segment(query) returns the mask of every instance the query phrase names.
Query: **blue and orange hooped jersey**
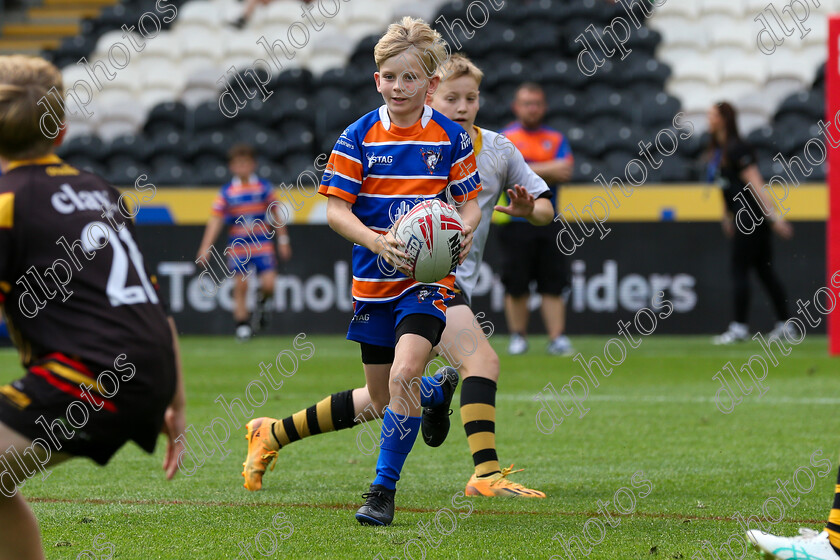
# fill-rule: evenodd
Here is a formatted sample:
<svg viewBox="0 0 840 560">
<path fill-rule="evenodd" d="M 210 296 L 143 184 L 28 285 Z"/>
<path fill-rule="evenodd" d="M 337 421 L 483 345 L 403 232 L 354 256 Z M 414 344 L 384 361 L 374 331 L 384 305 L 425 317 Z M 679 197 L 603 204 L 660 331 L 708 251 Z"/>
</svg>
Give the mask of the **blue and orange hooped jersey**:
<svg viewBox="0 0 840 560">
<path fill-rule="evenodd" d="M 231 181 L 223 186 L 212 205 L 212 215 L 222 216 L 229 228 L 229 243 L 236 239 L 241 239 L 250 245 L 250 255 L 273 254 L 273 250 L 270 238 L 266 236 L 266 232 L 261 227 L 253 228 L 251 225 L 256 218 L 266 222 L 265 214 L 270 204 L 276 200 L 271 184 L 267 181 L 256 176 L 252 175 L 247 182 L 242 182 L 238 177 L 234 177 Z M 232 246 L 234 252 L 246 250 L 237 244 Z"/>
<path fill-rule="evenodd" d="M 363 224 L 378 233 L 386 233 L 393 223 L 420 200 L 439 198 L 451 204 L 459 205 L 476 197 L 481 187 L 471 140 L 468 133 L 460 126 L 426 105 L 422 117 L 410 127 L 400 128 L 391 123 L 386 106 L 382 105 L 352 124 L 340 135 L 331 155 L 318 192 L 326 196 L 336 196 L 351 203 L 353 212 Z M 389 270 L 377 261 L 377 255 L 366 248 L 354 244 L 353 253 L 353 298 L 364 301 L 388 301 L 396 298 L 418 282 L 397 271 L 388 276 Z M 454 285 L 454 274 L 437 284 L 451 289 Z"/>
</svg>

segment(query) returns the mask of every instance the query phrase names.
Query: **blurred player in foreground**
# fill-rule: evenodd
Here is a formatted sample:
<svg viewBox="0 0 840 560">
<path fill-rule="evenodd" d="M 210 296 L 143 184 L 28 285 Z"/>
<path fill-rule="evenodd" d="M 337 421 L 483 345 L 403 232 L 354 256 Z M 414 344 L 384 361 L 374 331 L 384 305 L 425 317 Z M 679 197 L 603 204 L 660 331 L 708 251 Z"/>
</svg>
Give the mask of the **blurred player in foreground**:
<svg viewBox="0 0 840 560">
<path fill-rule="evenodd" d="M 838 469 L 838 477 L 832 505 L 827 524 L 821 532 L 806 528 L 799 528 L 800 535 L 795 537 L 780 537 L 765 532 L 760 529 L 751 529 L 747 531 L 747 538 L 764 558 L 774 558 L 778 560 L 840 560 L 840 469 Z M 785 495 L 786 499 L 790 502 L 790 497 Z M 777 481 L 780 486 L 782 481 Z"/>
<path fill-rule="evenodd" d="M 229 153 L 229 168 L 234 178 L 222 187 L 212 206 L 212 215 L 206 226 L 196 260 L 207 259 L 208 267 L 212 260 L 207 253 L 226 223 L 229 228 L 228 250 L 232 252 L 228 257 L 227 263 L 235 279 L 233 289 L 235 332 L 236 338 L 241 341 L 249 339 L 255 331 L 265 327 L 269 310 L 269 302 L 274 293 L 277 265 L 271 240 L 277 234 L 277 248 L 282 260 L 287 262 L 291 257 L 291 247 L 287 227 L 283 225 L 269 232 L 266 225 L 266 213 L 273 210 L 277 204 L 271 184 L 255 175 L 257 163 L 255 150 L 247 144 L 239 144 L 232 147 Z M 257 270 L 259 285 L 257 301 L 253 315 L 249 313 L 247 305 L 248 279 L 253 269 Z M 234 256 L 241 262 L 247 261 L 248 274 L 232 272 L 238 269 Z M 285 223 L 277 210 L 275 214 L 276 223 Z M 258 219 L 262 222 L 254 225 Z"/>
<path fill-rule="evenodd" d="M 765 184 L 759 170 L 754 150 L 742 140 L 739 134 L 735 109 L 729 103 L 721 102 L 709 109 L 708 116 L 710 143 L 707 155 L 709 182 L 717 181 L 721 189 L 724 205 L 723 230 L 726 236 L 732 239 L 731 274 L 734 287 L 734 319 L 724 333 L 713 340 L 715 344 L 730 344 L 750 339 L 747 321 L 750 297 L 749 270 L 753 269 L 769 295 L 777 318 L 776 326 L 770 334 L 771 338 L 782 337 L 789 314 L 784 288 L 772 265 L 772 233 L 789 240 L 793 233 L 792 226 L 776 213 L 775 206 L 763 188 Z"/>
<path fill-rule="evenodd" d="M 248 453 L 244 466 L 245 488 L 259 490 L 263 473 L 281 447 L 305 436 L 352 426 L 358 417 L 369 420 L 382 411 L 383 422 L 375 478 L 355 519 L 366 525 L 388 525 L 393 521 L 395 488 L 403 466 L 423 423 L 424 437 L 439 446 L 449 431 L 449 406 L 459 377 L 452 367 L 434 377 L 423 375 L 432 351 L 439 342 L 446 323 L 446 306 L 453 296 L 454 273 L 434 284 L 421 284 L 409 277 L 402 245 L 393 237 L 394 208 L 409 208 L 418 201 L 434 198 L 454 200 L 466 228 L 459 263 L 471 249 L 472 232 L 482 218 L 476 197 L 481 188 L 470 138 L 462 128 L 424 104 L 427 92 L 434 92 L 441 78 L 434 74 L 446 51 L 441 36 L 421 20 L 407 17 L 390 26 L 373 51 L 378 70 L 373 76 L 386 104 L 350 125 L 336 142 L 318 192 L 328 197 L 327 218 L 332 229 L 355 244 L 353 250 L 353 285 L 354 313 L 346 338 L 359 342 L 367 386 L 333 395 L 281 421 L 269 418 L 252 419 L 247 425 Z M 383 259 L 392 270 L 383 270 Z"/>
<path fill-rule="evenodd" d="M 541 298 L 541 313 L 549 339 L 547 353 L 555 355 L 570 355 L 574 353 L 570 340 L 564 333 L 566 316 L 565 297 L 569 287 L 567 259 L 556 247 L 561 224 L 554 221 L 546 227 L 536 227 L 517 215 L 505 221 L 495 220 L 502 225 L 500 231 L 503 260 L 502 280 L 506 290 L 505 311 L 508 329 L 511 334 L 508 351 L 513 355 L 524 354 L 528 349 L 526 334 L 529 318 L 530 281 L 535 281 Z M 547 183 L 557 202 L 560 198 L 559 183 L 568 181 L 572 177 L 573 158 L 567 138 L 560 132 L 542 124 L 547 108 L 544 90 L 537 83 L 524 83 L 517 88 L 512 106 L 518 122 L 501 131 L 521 152 L 533 171 Z"/>
<path fill-rule="evenodd" d="M 17 487 L 41 470 L 74 457 L 88 457 L 103 466 L 130 439 L 151 454 L 161 431 L 169 438 L 163 466 L 168 479 L 175 475 L 182 444 L 174 439 L 185 430 L 184 397 L 178 358 L 177 334 L 145 272 L 142 256 L 133 240 L 134 224 L 119 212 L 119 192 L 96 175 L 75 169 L 52 154 L 60 138 L 48 139 L 38 128 L 42 113 L 37 104 L 54 88 L 64 92 L 60 71 L 42 58 L 0 55 L 0 237 L 0 304 L 27 374 L 10 384 L 0 387 L 0 504 L 0 560 L 43 559 L 38 523 Z M 63 120 L 63 105 L 54 114 Z"/>
<path fill-rule="evenodd" d="M 455 298 L 447 305 L 446 326 L 436 353 L 441 353 L 457 367 L 464 379 L 461 395 L 461 416 L 474 464 L 474 473 L 466 485 L 465 494 L 475 496 L 545 497 L 544 493 L 530 489 L 509 480 L 510 468 L 500 468 L 495 446 L 495 399 L 499 368 L 498 356 L 486 340 L 486 336 L 468 304 L 476 282 L 490 224 L 489 217 L 502 189 L 507 187 L 511 202 L 508 207 L 495 206 L 496 210 L 515 216 L 523 217 L 538 225 L 550 223 L 554 215 L 550 192 L 544 181 L 531 170 L 518 150 L 503 135 L 473 126 L 479 106 L 479 87 L 483 73 L 463 55 L 454 55 L 437 70 L 442 82 L 431 98 L 432 107 L 459 124 L 470 134 L 477 156 L 477 164 L 483 187 L 477 198 L 483 216 L 474 235 L 473 248 L 456 270 Z M 317 432 L 306 422 L 307 410 L 301 411 L 279 422 L 269 418 L 254 420 L 263 424 L 274 422 L 297 427 L 292 438 L 287 428 L 285 445 L 307 436 L 354 426 L 350 416 L 342 423 L 324 421 L 327 413 L 346 398 L 356 417 L 366 414 L 372 399 L 366 387 L 339 393 L 325 399 L 315 407 L 319 420 Z M 272 441 L 262 444 L 252 437 L 248 454 L 249 459 L 266 453 L 268 461 L 253 461 L 245 468 L 246 486 L 258 490 L 267 463 L 275 457 L 277 448 Z M 449 429 L 448 417 L 432 423 L 424 412 L 423 435 L 428 445 L 439 446 Z"/>
</svg>

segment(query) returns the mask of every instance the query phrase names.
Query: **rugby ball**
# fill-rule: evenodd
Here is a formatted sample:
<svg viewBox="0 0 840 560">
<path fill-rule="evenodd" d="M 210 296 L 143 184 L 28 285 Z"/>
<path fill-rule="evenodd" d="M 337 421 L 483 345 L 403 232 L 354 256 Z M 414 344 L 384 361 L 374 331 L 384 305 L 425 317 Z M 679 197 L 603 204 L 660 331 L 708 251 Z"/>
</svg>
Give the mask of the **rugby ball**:
<svg viewBox="0 0 840 560">
<path fill-rule="evenodd" d="M 435 198 L 419 202 L 399 220 L 394 233 L 395 237 L 404 243 L 403 252 L 407 254 L 409 267 L 412 271 L 411 277 L 422 283 L 434 283 L 443 280 L 456 268 L 461 249 L 460 245 L 464 236 L 464 225 L 455 207 Z"/>
</svg>

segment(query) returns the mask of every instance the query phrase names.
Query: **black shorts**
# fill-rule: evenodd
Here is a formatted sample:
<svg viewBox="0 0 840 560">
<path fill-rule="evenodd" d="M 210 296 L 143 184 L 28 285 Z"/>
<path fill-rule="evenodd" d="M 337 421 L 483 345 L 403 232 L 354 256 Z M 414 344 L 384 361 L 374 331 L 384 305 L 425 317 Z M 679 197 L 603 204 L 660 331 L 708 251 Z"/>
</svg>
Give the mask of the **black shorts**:
<svg viewBox="0 0 840 560">
<path fill-rule="evenodd" d="M 128 440 L 133 440 L 148 453 L 153 453 L 162 425 L 164 413 L 174 394 L 176 379 L 176 366 L 173 354 L 131 362 L 132 369 L 115 370 L 93 369 L 60 353 L 52 353 L 30 364 L 25 376 L 6 386 L 0 386 L 0 421 L 30 440 L 40 439 L 51 451 L 88 457 L 103 466 Z M 98 378 L 107 399 L 92 387 Z"/>
<path fill-rule="evenodd" d="M 451 308 L 455 306 L 461 305 L 472 306 L 469 298 L 462 290 L 458 284 L 457 279 L 454 288 L 454 296 L 447 304 L 447 309 Z"/>
<path fill-rule="evenodd" d="M 561 253 L 556 244 L 556 239 L 561 227 L 561 222 L 553 222 L 544 226 L 536 226 L 527 222 L 514 221 L 498 228 L 499 239 L 502 250 L 502 281 L 508 294 L 515 297 L 528 295 L 530 282 L 535 280 L 537 284 L 537 293 L 549 295 L 562 295 L 569 285 L 566 257 Z"/>
<path fill-rule="evenodd" d="M 431 344 L 434 349 L 440 341 L 446 323 L 436 316 L 420 313 L 407 315 L 396 327 L 396 341 L 404 334 L 415 334 L 426 338 Z M 395 348 L 387 346 L 381 346 L 368 343 L 360 342 L 362 363 L 367 365 L 386 364 L 394 363 Z"/>
</svg>

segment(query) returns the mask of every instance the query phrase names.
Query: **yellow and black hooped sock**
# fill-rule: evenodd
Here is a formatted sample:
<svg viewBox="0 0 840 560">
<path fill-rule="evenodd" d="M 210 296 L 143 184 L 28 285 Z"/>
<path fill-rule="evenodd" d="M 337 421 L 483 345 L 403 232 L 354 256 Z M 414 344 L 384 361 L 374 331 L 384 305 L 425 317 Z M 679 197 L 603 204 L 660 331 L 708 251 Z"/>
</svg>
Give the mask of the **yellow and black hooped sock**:
<svg viewBox="0 0 840 560">
<path fill-rule="evenodd" d="M 497 386 L 495 382 L 486 378 L 471 376 L 463 380 L 461 391 L 461 415 L 475 467 L 475 475 L 479 477 L 501 472 L 496 450 L 495 437 L 495 399 Z"/>
<path fill-rule="evenodd" d="M 288 444 L 309 436 L 352 427 L 355 423 L 355 417 L 352 390 L 332 394 L 317 403 L 290 416 L 276 422 L 272 426 L 272 433 L 281 448 Z"/>
<path fill-rule="evenodd" d="M 840 554 L 840 469 L 838 469 L 838 481 L 835 487 L 835 493 L 832 507 L 826 529 L 829 534 L 829 541 L 832 547 L 839 556 Z"/>
</svg>

